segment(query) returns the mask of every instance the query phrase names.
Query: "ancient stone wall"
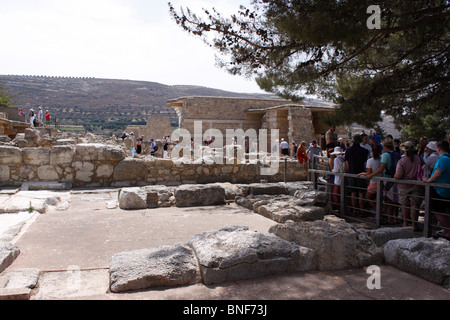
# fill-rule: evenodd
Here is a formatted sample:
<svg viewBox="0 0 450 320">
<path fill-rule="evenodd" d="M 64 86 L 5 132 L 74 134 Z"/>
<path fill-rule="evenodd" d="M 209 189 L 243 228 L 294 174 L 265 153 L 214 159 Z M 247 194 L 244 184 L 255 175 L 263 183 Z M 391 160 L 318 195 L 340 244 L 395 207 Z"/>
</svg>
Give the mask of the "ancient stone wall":
<svg viewBox="0 0 450 320">
<path fill-rule="evenodd" d="M 45 147 L 30 147 L 22 148 L 4 145 L 0 145 L 0 186 L 19 186 L 26 182 L 62 182 L 69 183 L 74 187 L 112 187 L 135 186 L 158 184 L 164 185 L 199 184 L 218 182 L 245 183 L 252 183 L 264 180 L 271 182 L 284 181 L 285 173 L 288 181 L 300 181 L 306 179 L 306 173 L 296 161 L 288 161 L 285 171 L 284 161 L 280 162 L 278 173 L 272 176 L 261 176 L 261 167 L 257 164 L 211 164 L 185 163 L 151 157 L 143 157 L 135 158 L 129 157 L 123 147 L 116 145 L 93 143 L 69 144 L 71 143 Z"/>
</svg>

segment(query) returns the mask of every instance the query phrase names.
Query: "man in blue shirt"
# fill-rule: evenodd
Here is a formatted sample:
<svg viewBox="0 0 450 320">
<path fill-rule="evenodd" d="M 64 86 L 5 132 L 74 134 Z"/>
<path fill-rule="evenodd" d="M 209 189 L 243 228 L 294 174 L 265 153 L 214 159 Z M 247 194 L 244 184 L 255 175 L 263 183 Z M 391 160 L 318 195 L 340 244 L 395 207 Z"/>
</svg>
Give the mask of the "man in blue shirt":
<svg viewBox="0 0 450 320">
<path fill-rule="evenodd" d="M 444 228 L 442 235 L 443 238 L 450 240 L 450 216 L 449 212 L 450 200 L 450 188 L 436 187 L 431 187 L 431 206 L 433 210 L 441 213 L 445 213 L 445 215 L 436 214 L 436 218 Z M 449 143 L 446 141 L 441 141 L 437 143 L 437 151 L 439 158 L 435 164 L 431 177 L 422 179 L 425 182 L 433 182 L 437 183 L 450 184 L 450 164 Z"/>
</svg>

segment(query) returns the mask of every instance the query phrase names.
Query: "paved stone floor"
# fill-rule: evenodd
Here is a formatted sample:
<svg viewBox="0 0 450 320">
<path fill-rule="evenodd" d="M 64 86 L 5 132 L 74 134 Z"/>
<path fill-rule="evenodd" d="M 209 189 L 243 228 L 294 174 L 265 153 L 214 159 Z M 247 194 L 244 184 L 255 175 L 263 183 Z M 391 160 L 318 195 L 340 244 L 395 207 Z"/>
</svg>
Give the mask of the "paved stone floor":
<svg viewBox="0 0 450 320">
<path fill-rule="evenodd" d="M 321 272 L 313 271 L 245 280 L 213 286 L 196 285 L 118 294 L 108 293 L 109 273 L 109 260 L 115 253 L 188 241 L 193 235 L 231 225 L 244 225 L 255 231 L 266 232 L 275 222 L 234 204 L 222 206 L 187 208 L 165 208 L 130 211 L 124 211 L 115 206 L 118 190 L 107 190 L 63 192 L 63 199 L 68 202 L 68 206 L 50 206 L 44 214 L 36 213 L 24 218 L 25 213 L 10 215 L 0 214 L 0 237 L 5 234 L 21 249 L 21 254 L 4 273 L 23 268 L 37 268 L 41 270 L 38 288 L 32 291 L 31 300 L 58 299 L 83 300 L 270 300 L 450 300 L 449 290 L 387 265 L 381 265 L 381 289 L 368 290 L 367 281 L 370 275 L 362 268 Z M 21 228 L 14 227 L 14 218 L 19 224 Z"/>
</svg>

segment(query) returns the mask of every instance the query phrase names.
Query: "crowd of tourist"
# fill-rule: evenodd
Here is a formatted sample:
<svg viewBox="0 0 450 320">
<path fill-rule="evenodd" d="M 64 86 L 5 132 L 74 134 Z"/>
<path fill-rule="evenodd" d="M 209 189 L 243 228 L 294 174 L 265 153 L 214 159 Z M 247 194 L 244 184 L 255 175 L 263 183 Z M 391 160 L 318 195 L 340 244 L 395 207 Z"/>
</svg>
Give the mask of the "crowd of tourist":
<svg viewBox="0 0 450 320">
<path fill-rule="evenodd" d="M 326 150 L 322 150 L 315 140 L 311 141 L 310 146 L 306 149 L 306 143 L 302 142 L 302 148 L 298 147 L 296 156 L 300 164 L 304 165 L 316 155 L 324 154 L 325 158 L 326 171 L 333 173 L 347 173 L 353 176 L 345 177 L 348 188 L 349 205 L 347 215 L 360 217 L 373 215 L 376 205 L 377 181 L 374 177 L 393 178 L 388 181 L 383 181 L 383 204 L 386 217 L 385 224 L 397 224 L 402 222 L 404 227 L 411 225 L 416 232 L 422 228 L 419 222 L 420 209 L 424 206 L 425 189 L 423 184 L 411 183 L 410 181 L 422 181 L 422 183 L 433 183 L 450 184 L 450 152 L 449 148 L 450 136 L 447 141 L 428 141 L 427 137 L 423 137 L 416 143 L 412 141 L 402 141 L 388 135 L 384 141 L 376 141 L 376 136 L 369 136 L 363 133 L 354 135 L 351 141 L 346 143 L 342 139 L 338 139 L 335 133 L 335 127 L 331 127 L 325 136 L 326 144 Z M 431 186 L 430 207 L 439 224 L 444 228 L 432 236 L 439 236 L 450 240 L 450 187 Z M 322 177 L 327 181 L 327 190 L 334 208 L 338 209 L 340 205 L 340 191 L 342 175 L 327 174 Z"/>
<path fill-rule="evenodd" d="M 32 107 L 29 111 L 28 115 L 27 116 L 23 110 L 24 109 L 19 109 L 19 116 L 24 116 L 27 118 L 27 122 L 29 123 L 31 127 L 45 127 L 50 125 L 51 119 L 51 115 L 49 111 L 50 110 L 43 111 L 42 107 L 38 107 L 38 109 L 36 112 Z"/>
</svg>

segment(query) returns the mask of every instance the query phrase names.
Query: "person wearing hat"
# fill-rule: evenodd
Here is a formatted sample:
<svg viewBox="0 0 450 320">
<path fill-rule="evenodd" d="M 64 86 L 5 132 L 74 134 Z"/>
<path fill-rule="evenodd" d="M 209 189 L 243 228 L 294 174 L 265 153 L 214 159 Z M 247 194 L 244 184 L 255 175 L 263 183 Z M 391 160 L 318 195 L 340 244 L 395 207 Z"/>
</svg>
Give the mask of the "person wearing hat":
<svg viewBox="0 0 450 320">
<path fill-rule="evenodd" d="M 437 142 L 435 141 L 430 141 L 426 147 L 425 151 L 428 155 L 426 159 L 425 163 L 422 168 L 423 169 L 424 177 L 429 178 L 430 178 L 435 164 L 439 157 L 438 153 L 437 152 Z"/>
<path fill-rule="evenodd" d="M 417 225 L 419 210 L 421 204 L 424 191 L 422 187 L 416 184 L 398 183 L 399 201 L 402 206 L 403 226 L 406 228 L 411 220 L 414 231 L 420 231 Z M 405 156 L 399 160 L 394 178 L 398 180 L 409 180 L 418 181 L 418 173 L 422 166 L 421 159 L 417 153 L 416 146 L 413 142 L 407 140 L 401 148 L 405 152 Z"/>
<path fill-rule="evenodd" d="M 331 155 L 329 156 L 335 156 L 335 158 L 333 162 L 333 167 L 332 172 L 339 173 L 345 173 L 346 169 L 346 164 L 344 155 L 345 153 L 343 152 L 341 147 L 335 147 L 333 152 L 329 154 Z M 335 175 L 334 180 L 333 196 L 334 200 L 334 205 L 338 207 L 340 203 L 340 188 L 341 182 L 343 177 L 339 176 L 340 175 Z"/>
<path fill-rule="evenodd" d="M 289 146 L 288 142 L 286 142 L 284 138 L 281 139 L 280 148 L 280 154 L 283 156 L 289 156 Z"/>
<path fill-rule="evenodd" d="M 35 125 L 35 121 L 36 115 L 34 109 L 31 108 L 29 114 L 29 122 L 31 127 L 34 127 Z"/>
</svg>

